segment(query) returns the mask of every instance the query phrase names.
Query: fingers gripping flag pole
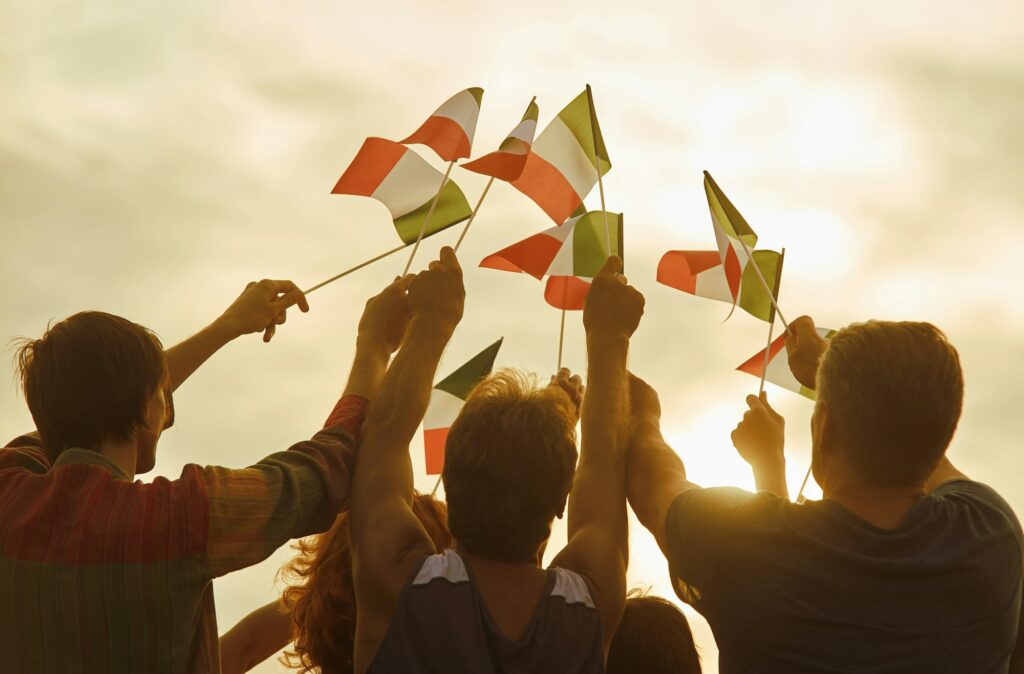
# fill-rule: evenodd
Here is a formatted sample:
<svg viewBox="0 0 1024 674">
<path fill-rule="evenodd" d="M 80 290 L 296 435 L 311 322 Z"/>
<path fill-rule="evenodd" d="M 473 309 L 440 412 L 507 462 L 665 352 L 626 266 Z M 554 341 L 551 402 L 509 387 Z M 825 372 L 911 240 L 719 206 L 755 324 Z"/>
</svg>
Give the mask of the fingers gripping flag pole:
<svg viewBox="0 0 1024 674">
<path fill-rule="evenodd" d="M 769 317 L 769 323 L 768 338 L 764 353 L 764 368 L 760 378 L 758 397 L 764 392 L 765 380 L 771 356 L 771 348 L 775 318 L 774 305 Z M 773 292 L 773 297 L 777 302 L 781 283 L 782 270 L 785 253 L 785 248 L 783 247 L 780 252 L 779 259 Z"/>
</svg>

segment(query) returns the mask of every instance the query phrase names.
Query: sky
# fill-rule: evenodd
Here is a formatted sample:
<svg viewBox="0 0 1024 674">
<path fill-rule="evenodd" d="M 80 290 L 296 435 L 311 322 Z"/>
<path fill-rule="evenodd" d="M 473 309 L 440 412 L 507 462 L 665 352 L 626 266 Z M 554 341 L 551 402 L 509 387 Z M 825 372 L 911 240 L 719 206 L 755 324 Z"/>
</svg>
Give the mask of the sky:
<svg viewBox="0 0 1024 674">
<path fill-rule="evenodd" d="M 765 343 L 765 324 L 739 312 L 723 324 L 729 308 L 655 283 L 656 262 L 666 250 L 714 248 L 700 171 L 708 169 L 760 236 L 760 247 L 788 249 L 779 304 L 788 319 L 806 313 L 830 328 L 869 318 L 932 321 L 946 331 L 962 357 L 966 382 L 965 411 L 949 456 L 965 473 L 998 489 L 1018 512 L 1024 510 L 1021 385 L 1024 374 L 1024 310 L 1019 303 L 1024 244 L 1024 4 L 1007 0 L 911 2 L 896 1 L 656 2 L 388 2 L 13 2 L 0 0 L 0 264 L 3 280 L 0 338 L 40 335 L 48 323 L 83 309 L 108 310 L 154 328 L 168 345 L 186 338 L 216 317 L 251 279 L 288 277 L 304 288 L 398 244 L 385 208 L 372 200 L 328 194 L 366 136 L 405 137 L 446 98 L 469 85 L 486 89 L 473 156 L 493 150 L 536 95 L 542 126 L 590 82 L 613 166 L 604 184 L 609 210 L 625 212 L 626 275 L 647 297 L 647 311 L 633 342 L 630 366 L 661 393 L 665 433 L 697 484 L 753 487 L 753 479 L 728 439 L 758 381 L 733 369 Z M 252 336 L 228 345 L 175 395 L 177 422 L 161 443 L 155 475 L 176 476 L 186 463 L 244 466 L 311 434 L 321 424 L 345 381 L 362 303 L 399 272 L 405 260 L 394 255 L 310 295 L 311 313 L 291 316 L 269 346 Z M 498 364 L 547 375 L 556 367 L 559 313 L 542 302 L 542 284 L 528 277 L 476 268 L 483 256 L 552 225 L 538 207 L 505 184 L 492 189 L 460 253 L 467 287 L 467 312 L 440 366 L 440 376 L 504 335 Z M 221 631 L 275 595 L 274 575 L 290 554 L 283 548 L 263 563 L 214 582 Z M 809 462 L 809 402 L 769 385 L 769 399 L 787 418 L 787 471 L 794 496 Z M 632 520 L 629 583 L 672 598 L 666 564 L 651 536 Z M 32 425 L 7 358 L 0 393 L 0 428 L 11 438 Z M 579 313 L 568 316 L 564 362 L 579 371 L 586 367 Z M 687 609 L 708 672 L 717 672 L 715 643 L 704 620 Z M 416 266 L 458 237 L 451 229 L 425 241 Z M 457 169 L 452 176 L 475 203 L 483 177 Z M 430 490 L 418 438 L 412 448 L 418 489 Z M 253 671 L 285 672 L 273 659 Z M 564 529 L 557 527 L 549 551 L 564 542 Z"/>
</svg>

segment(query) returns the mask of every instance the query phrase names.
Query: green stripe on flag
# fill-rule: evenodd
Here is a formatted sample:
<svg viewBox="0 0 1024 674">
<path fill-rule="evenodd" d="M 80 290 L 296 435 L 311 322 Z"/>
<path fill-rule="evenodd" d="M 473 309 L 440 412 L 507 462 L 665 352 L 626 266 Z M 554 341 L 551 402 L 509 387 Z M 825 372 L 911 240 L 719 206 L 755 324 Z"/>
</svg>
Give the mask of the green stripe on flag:
<svg viewBox="0 0 1024 674">
<path fill-rule="evenodd" d="M 755 317 L 767 322 L 771 320 L 773 307 L 769 295 L 752 265 L 748 263 L 743 272 L 740 289 L 739 306 Z M 778 284 L 780 253 L 769 250 L 757 250 L 752 252 L 752 258 L 769 286 L 774 288 Z"/>
<path fill-rule="evenodd" d="M 611 164 L 595 114 L 591 114 L 592 109 L 588 92 L 584 91 L 558 113 L 558 117 L 570 130 L 591 162 L 603 177 L 610 170 Z"/>
<path fill-rule="evenodd" d="M 757 235 L 736 208 L 721 190 L 710 174 L 705 170 L 704 175 L 704 183 L 709 203 L 715 215 L 716 219 L 729 237 L 735 239 L 741 237 L 748 247 L 753 248 L 757 241 Z"/>
<path fill-rule="evenodd" d="M 503 342 L 503 338 L 501 338 L 468 361 L 443 380 L 433 387 L 451 394 L 463 400 L 467 398 L 474 387 L 491 372 L 497 354 Z"/>
<path fill-rule="evenodd" d="M 449 180 L 445 185 L 440 197 L 424 233 L 424 238 L 465 220 L 471 216 L 471 208 L 463 192 L 454 181 Z M 394 220 L 394 225 L 402 241 L 407 244 L 415 243 L 432 202 L 432 198 L 416 209 Z"/>
<path fill-rule="evenodd" d="M 611 254 L 619 255 L 622 232 L 621 223 L 621 214 L 601 211 L 592 211 L 583 216 L 575 225 L 573 231 L 573 276 L 591 278 L 596 276 L 608 256 L 605 223 L 606 214 L 608 225 L 607 231 L 611 241 Z"/>
<path fill-rule="evenodd" d="M 484 91 L 481 87 L 471 87 L 466 90 L 474 97 L 477 103 L 478 107 L 482 104 L 482 98 Z"/>
</svg>

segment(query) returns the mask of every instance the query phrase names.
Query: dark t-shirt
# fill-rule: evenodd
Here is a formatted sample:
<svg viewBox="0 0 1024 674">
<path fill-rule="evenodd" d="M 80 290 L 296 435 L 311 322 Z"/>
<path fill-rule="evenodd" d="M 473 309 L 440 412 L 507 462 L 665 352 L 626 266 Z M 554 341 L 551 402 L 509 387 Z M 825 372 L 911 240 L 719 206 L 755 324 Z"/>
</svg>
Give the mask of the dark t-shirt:
<svg viewBox="0 0 1024 674">
<path fill-rule="evenodd" d="M 736 488 L 693 489 L 680 495 L 669 509 L 666 525 L 669 564 L 676 593 L 705 616 L 713 630 L 720 652 L 720 671 L 724 674 L 786 672 L 958 673 L 1006 673 L 1016 637 L 1021 605 L 1022 571 L 1022 537 L 1020 525 L 1008 504 L 991 487 L 958 479 L 917 500 L 898 529 L 884 530 L 869 524 L 832 500 L 796 505 L 768 493 L 753 494 Z"/>
</svg>

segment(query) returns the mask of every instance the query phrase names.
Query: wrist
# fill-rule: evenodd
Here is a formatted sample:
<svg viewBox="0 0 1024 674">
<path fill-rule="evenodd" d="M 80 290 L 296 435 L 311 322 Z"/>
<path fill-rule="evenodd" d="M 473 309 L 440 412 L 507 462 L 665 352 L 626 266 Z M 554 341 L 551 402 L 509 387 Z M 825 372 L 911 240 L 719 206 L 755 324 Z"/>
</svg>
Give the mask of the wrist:
<svg viewBox="0 0 1024 674">
<path fill-rule="evenodd" d="M 751 460 L 750 465 L 755 472 L 762 471 L 785 471 L 785 460 L 782 448 L 764 453 Z"/>
<path fill-rule="evenodd" d="M 227 315 L 221 315 L 203 330 L 210 337 L 215 340 L 222 346 L 245 334 L 239 323 Z"/>
<path fill-rule="evenodd" d="M 629 344 L 629 336 L 625 334 L 612 333 L 602 331 L 592 330 L 587 332 L 586 339 L 588 349 L 627 349 Z"/>
<path fill-rule="evenodd" d="M 446 345 L 454 332 L 457 323 L 445 319 L 420 315 L 411 318 L 406 339 L 436 344 Z"/>
</svg>

